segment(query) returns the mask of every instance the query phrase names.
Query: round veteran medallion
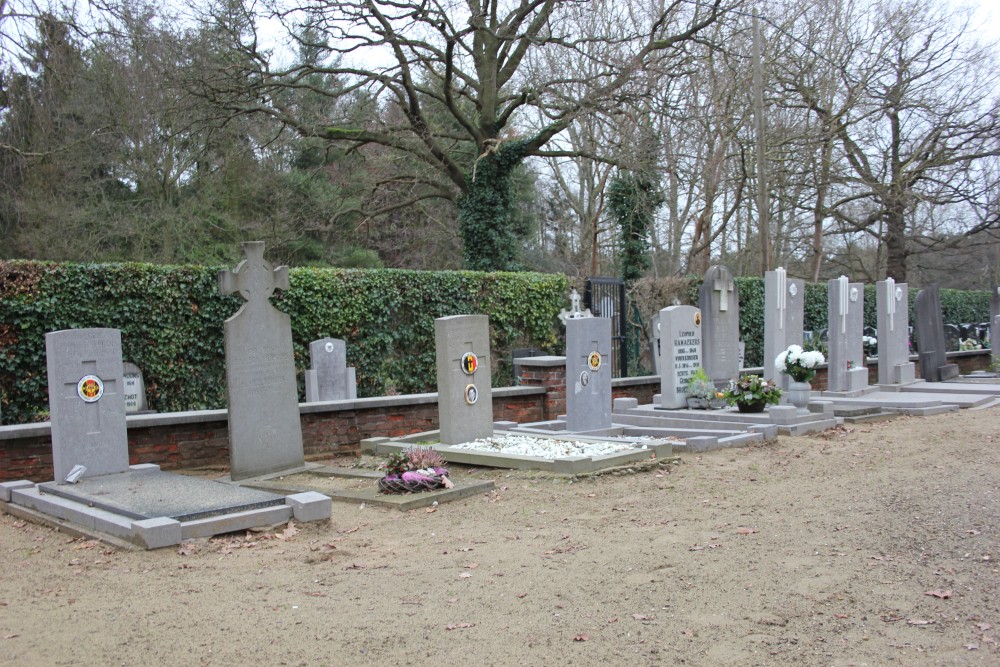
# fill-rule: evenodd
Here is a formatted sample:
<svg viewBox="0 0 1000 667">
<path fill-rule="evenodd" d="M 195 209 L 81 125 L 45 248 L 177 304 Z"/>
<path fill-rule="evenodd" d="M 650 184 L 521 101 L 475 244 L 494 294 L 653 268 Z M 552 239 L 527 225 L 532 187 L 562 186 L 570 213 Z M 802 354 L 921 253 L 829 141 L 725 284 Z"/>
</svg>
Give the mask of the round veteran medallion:
<svg viewBox="0 0 1000 667">
<path fill-rule="evenodd" d="M 461 362 L 462 371 L 467 375 L 472 375 L 478 368 L 478 358 L 476 354 L 472 352 L 468 352 L 463 355 Z"/>
<path fill-rule="evenodd" d="M 98 401 L 103 396 L 104 390 L 104 383 L 97 375 L 86 375 L 78 382 L 77 391 L 79 397 L 85 402 L 90 403 Z"/>
</svg>

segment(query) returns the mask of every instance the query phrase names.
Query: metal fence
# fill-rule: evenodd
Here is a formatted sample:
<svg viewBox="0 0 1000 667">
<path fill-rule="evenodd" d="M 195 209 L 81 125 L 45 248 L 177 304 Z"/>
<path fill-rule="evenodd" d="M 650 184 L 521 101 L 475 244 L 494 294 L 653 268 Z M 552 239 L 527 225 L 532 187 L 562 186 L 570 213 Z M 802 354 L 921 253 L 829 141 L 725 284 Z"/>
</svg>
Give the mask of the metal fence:
<svg viewBox="0 0 1000 667">
<path fill-rule="evenodd" d="M 626 293 L 624 281 L 616 278 L 592 277 L 586 279 L 584 295 L 584 305 L 595 317 L 609 317 L 612 321 L 612 377 L 628 377 L 626 319 Z"/>
</svg>

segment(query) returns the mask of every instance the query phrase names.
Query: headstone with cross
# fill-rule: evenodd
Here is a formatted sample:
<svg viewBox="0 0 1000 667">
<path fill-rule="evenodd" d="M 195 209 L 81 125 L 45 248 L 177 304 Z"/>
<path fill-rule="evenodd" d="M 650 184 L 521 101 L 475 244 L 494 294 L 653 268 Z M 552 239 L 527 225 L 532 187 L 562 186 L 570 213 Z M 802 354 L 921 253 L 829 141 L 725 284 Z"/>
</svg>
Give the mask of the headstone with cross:
<svg viewBox="0 0 1000 667">
<path fill-rule="evenodd" d="M 575 288 L 571 290 L 570 297 L 571 307 L 569 311 L 562 308 L 558 317 L 565 327 L 567 321 L 573 319 L 589 318 L 594 317 L 589 308 L 581 310 L 581 296 Z"/>
<path fill-rule="evenodd" d="M 909 360 L 908 301 L 908 285 L 904 283 L 896 283 L 891 277 L 885 280 L 876 282 L 877 328 L 878 336 L 878 380 L 881 385 L 911 383 L 915 378 L 915 365 Z"/>
<path fill-rule="evenodd" d="M 231 472 L 232 479 L 236 480 L 303 467 L 304 461 L 290 318 L 271 304 L 269 298 L 276 289 L 289 289 L 287 266 L 275 269 L 264 259 L 264 242 L 242 243 L 244 258 L 233 271 L 222 271 L 218 274 L 221 294 L 238 293 L 245 302 L 237 313 L 227 319 L 224 326 Z"/>
<path fill-rule="evenodd" d="M 128 470 L 128 448 L 122 380 L 123 367 L 120 330 L 105 328 L 92 328 L 51 332 L 46 334 L 46 348 L 54 475 L 56 482 L 62 482 L 76 465 L 86 467 L 82 477 L 91 477 L 121 472 Z"/>
<path fill-rule="evenodd" d="M 703 319 L 702 334 L 702 364 L 705 371 L 717 386 L 727 385 L 730 379 L 737 377 L 740 369 L 739 356 L 739 304 L 738 289 L 730 271 L 726 266 L 717 265 L 709 268 L 699 290 L 700 311 Z"/>
<path fill-rule="evenodd" d="M 787 374 L 779 373 L 775 367 L 775 358 L 792 344 L 803 345 L 804 296 L 805 284 L 803 280 L 789 278 L 783 267 L 765 273 L 764 336 L 763 376 L 767 379 L 775 380 L 783 390 L 787 390 L 791 378 Z"/>
<path fill-rule="evenodd" d="M 491 367 L 489 341 L 489 323 L 487 315 L 459 315 L 435 319 L 435 337 L 440 439 L 441 443 L 454 445 L 493 436 L 493 412 L 491 386 Z"/>
<path fill-rule="evenodd" d="M 612 320 L 604 317 L 587 318 L 573 319 L 566 322 L 566 430 L 574 433 L 612 428 L 611 348 Z"/>
<path fill-rule="evenodd" d="M 311 402 L 356 399 L 356 373 L 354 368 L 346 366 L 346 344 L 345 340 L 326 337 L 309 343 L 311 367 L 305 373 L 306 402 Z"/>
<path fill-rule="evenodd" d="M 866 366 L 863 346 L 864 314 L 864 283 L 851 283 L 846 276 L 828 281 L 828 373 L 827 386 L 829 392 L 862 392 L 868 385 L 868 370 Z"/>
</svg>

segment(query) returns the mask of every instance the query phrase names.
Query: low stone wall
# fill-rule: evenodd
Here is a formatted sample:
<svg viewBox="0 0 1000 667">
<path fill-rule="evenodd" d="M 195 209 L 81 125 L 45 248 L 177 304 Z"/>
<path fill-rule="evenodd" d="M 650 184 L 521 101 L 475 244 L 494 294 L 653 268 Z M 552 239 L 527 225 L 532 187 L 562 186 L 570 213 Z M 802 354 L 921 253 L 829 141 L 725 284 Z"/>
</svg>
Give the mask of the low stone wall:
<svg viewBox="0 0 1000 667">
<path fill-rule="evenodd" d="M 360 440 L 375 436 L 396 437 L 438 428 L 437 394 L 431 393 L 306 404 L 300 405 L 304 449 L 307 460 L 360 454 Z M 155 463 L 167 469 L 225 466 L 229 464 L 227 413 L 224 409 L 181 413 L 135 415 L 127 418 L 130 464 Z M 552 419 L 565 413 L 566 399 L 565 361 L 563 357 L 535 357 L 521 360 L 520 386 L 493 390 L 494 420 L 523 423 Z M 0 427 L 0 481 L 27 479 L 38 482 L 50 480 L 53 473 L 49 423 Z M 660 390 L 659 376 L 613 379 L 613 396 L 635 398 L 641 404 L 649 404 Z M 963 374 L 988 367 L 992 358 L 988 351 L 949 353 L 949 362 L 958 364 Z M 826 388 L 826 371 L 823 367 L 812 382 L 815 390 Z M 870 384 L 877 384 L 877 359 L 869 362 Z M 746 369 L 751 373 L 762 369 Z"/>
</svg>

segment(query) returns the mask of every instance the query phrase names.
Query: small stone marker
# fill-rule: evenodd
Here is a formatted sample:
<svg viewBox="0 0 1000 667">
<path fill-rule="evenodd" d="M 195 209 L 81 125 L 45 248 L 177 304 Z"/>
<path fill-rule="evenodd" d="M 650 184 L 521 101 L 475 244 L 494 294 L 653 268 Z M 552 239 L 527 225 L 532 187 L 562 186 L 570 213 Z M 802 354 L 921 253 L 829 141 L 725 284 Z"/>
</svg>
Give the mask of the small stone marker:
<svg viewBox="0 0 1000 667">
<path fill-rule="evenodd" d="M 612 323 L 610 318 L 587 318 L 571 319 L 566 322 L 566 376 L 567 380 L 566 407 L 566 427 L 568 431 L 577 432 L 604 429 L 612 427 L 611 347 Z"/>
<path fill-rule="evenodd" d="M 141 370 L 134 364 L 126 361 L 123 365 L 123 392 L 125 404 L 125 409 L 127 413 L 139 413 L 148 411 L 143 374 Z"/>
<path fill-rule="evenodd" d="M 699 290 L 701 313 L 704 323 L 702 330 L 702 366 L 711 379 L 719 386 L 738 376 L 740 368 L 739 361 L 739 306 L 738 289 L 728 268 L 720 264 L 709 268 L 704 277 L 703 283 Z"/>
<path fill-rule="evenodd" d="M 921 370 L 921 377 L 928 382 L 939 382 L 959 376 L 958 365 L 947 363 L 946 346 L 943 320 L 941 311 L 939 286 L 935 284 L 918 292 L 914 306 L 919 361 Z"/>
<path fill-rule="evenodd" d="M 225 343 L 231 478 L 237 480 L 302 467 L 304 459 L 290 321 L 288 315 L 274 308 L 268 299 L 276 289 L 289 289 L 287 266 L 274 269 L 264 258 L 264 242 L 241 243 L 244 258 L 233 271 L 222 271 L 218 274 L 221 294 L 238 293 L 245 301 L 240 310 L 225 322 Z"/>
<path fill-rule="evenodd" d="M 46 348 L 54 475 L 56 481 L 62 483 L 77 465 L 87 468 L 80 477 L 92 477 L 128 470 L 128 447 L 122 374 L 123 368 L 120 330 L 107 328 L 93 328 L 51 332 L 46 334 Z"/>
<path fill-rule="evenodd" d="M 775 368 L 775 358 L 792 344 L 802 345 L 805 283 L 800 279 L 789 279 L 783 267 L 765 273 L 763 378 L 777 381 L 778 386 L 787 391 L 791 378 L 786 374 L 778 372 Z"/>
<path fill-rule="evenodd" d="M 491 367 L 489 341 L 489 323 L 487 315 L 459 315 L 435 319 L 435 337 L 440 439 L 443 444 L 460 444 L 493 435 L 493 412 L 491 388 Z"/>
<path fill-rule="evenodd" d="M 327 337 L 310 343 L 311 368 L 305 372 L 306 402 L 343 400 L 356 398 L 356 377 L 355 368 L 346 366 L 346 344 L 344 340 Z"/>
<path fill-rule="evenodd" d="M 594 317 L 589 308 L 581 310 L 581 297 L 575 288 L 570 292 L 571 309 L 568 311 L 562 308 L 558 317 L 565 327 L 567 320 Z"/>
<path fill-rule="evenodd" d="M 700 309 L 688 305 L 664 307 L 659 313 L 660 349 L 661 407 L 668 409 L 684 408 L 687 404 L 687 384 L 690 377 L 702 364 L 702 315 Z"/>
<path fill-rule="evenodd" d="M 891 277 L 883 281 L 876 282 L 877 321 L 878 341 L 878 380 L 880 384 L 900 384 L 912 382 L 915 378 L 915 365 L 909 361 L 908 308 L 908 285 L 904 283 L 896 283 Z"/>
<path fill-rule="evenodd" d="M 863 390 L 868 386 L 868 371 L 864 363 L 865 359 L 863 346 L 864 288 L 863 283 L 850 283 L 846 276 L 828 281 L 828 324 L 829 328 L 828 383 L 828 390 L 834 392 L 855 392 Z"/>
</svg>

